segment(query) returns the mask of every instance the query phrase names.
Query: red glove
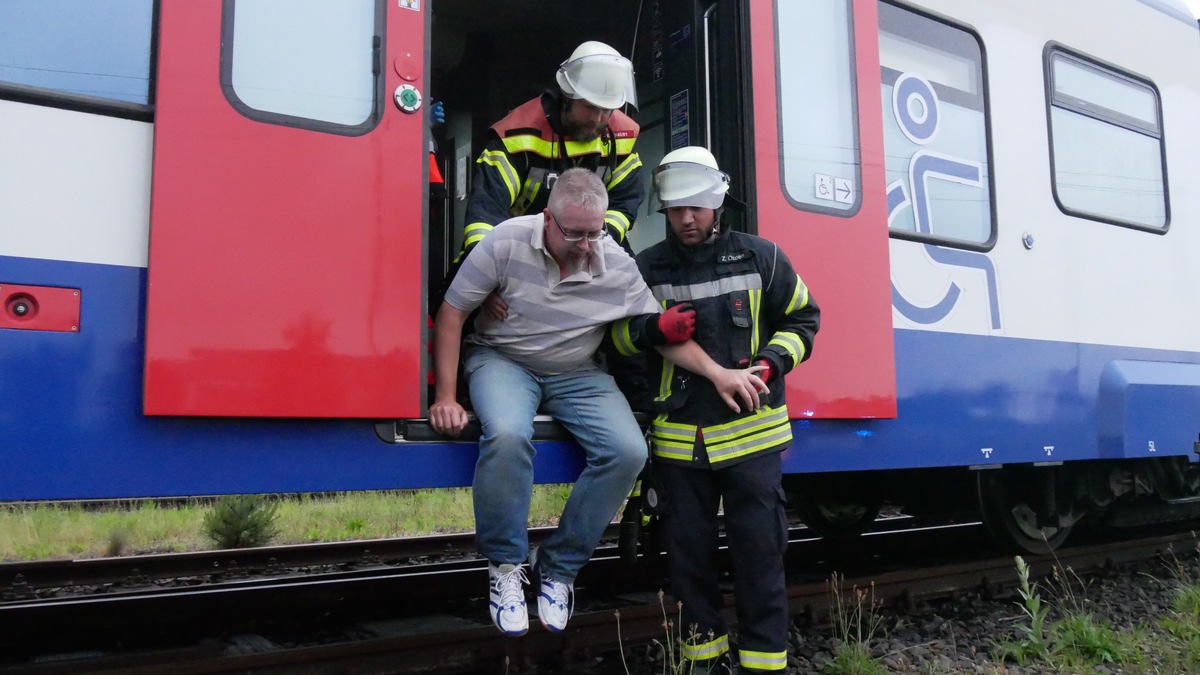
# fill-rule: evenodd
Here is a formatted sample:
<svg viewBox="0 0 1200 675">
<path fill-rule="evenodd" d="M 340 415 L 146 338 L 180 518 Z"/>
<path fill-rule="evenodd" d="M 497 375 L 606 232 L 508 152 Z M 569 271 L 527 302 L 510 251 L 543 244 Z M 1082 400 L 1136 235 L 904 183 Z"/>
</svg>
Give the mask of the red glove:
<svg viewBox="0 0 1200 675">
<path fill-rule="evenodd" d="M 765 359 L 759 359 L 752 365 L 757 366 L 761 366 L 765 368 L 755 373 L 764 383 L 769 383 L 773 375 L 773 369 L 770 362 Z"/>
<path fill-rule="evenodd" d="M 695 311 L 689 303 L 682 303 L 674 305 L 658 316 L 657 324 L 667 343 L 673 344 L 685 342 L 691 337 L 695 330 Z"/>
</svg>

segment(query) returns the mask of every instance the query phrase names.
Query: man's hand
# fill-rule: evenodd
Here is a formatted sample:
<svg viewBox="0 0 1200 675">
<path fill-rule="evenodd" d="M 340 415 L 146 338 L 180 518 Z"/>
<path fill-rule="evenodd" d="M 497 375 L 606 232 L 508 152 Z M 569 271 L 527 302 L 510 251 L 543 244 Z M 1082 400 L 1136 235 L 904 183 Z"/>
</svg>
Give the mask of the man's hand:
<svg viewBox="0 0 1200 675">
<path fill-rule="evenodd" d="M 506 319 L 508 310 L 508 304 L 502 299 L 497 291 L 493 291 L 487 296 L 482 304 L 483 310 L 489 315 L 498 320 L 502 321 Z"/>
<path fill-rule="evenodd" d="M 456 401 L 439 401 L 431 405 L 429 412 L 429 421 L 434 430 L 441 434 L 456 438 L 465 427 L 468 421 L 467 415 L 463 407 Z"/>
<path fill-rule="evenodd" d="M 757 373 L 763 370 L 763 366 L 755 366 L 743 370 L 723 368 L 716 372 L 710 379 L 721 397 L 734 412 L 742 412 L 735 397 L 740 398 L 746 405 L 749 411 L 757 410 L 760 406 L 759 394 L 768 394 L 770 390 Z"/>
<path fill-rule="evenodd" d="M 690 339 L 695 330 L 695 311 L 690 303 L 682 303 L 674 305 L 658 316 L 658 327 L 668 344 L 676 344 L 684 342 Z"/>
<path fill-rule="evenodd" d="M 758 409 L 760 405 L 759 394 L 768 394 L 770 390 L 758 374 L 765 369 L 763 365 L 756 365 L 742 370 L 725 368 L 717 364 L 694 340 L 675 345 L 661 345 L 655 347 L 662 355 L 676 365 L 701 375 L 712 382 L 718 393 L 733 411 L 740 413 L 742 409 L 738 404 L 736 398 L 740 398 L 751 411 Z"/>
</svg>

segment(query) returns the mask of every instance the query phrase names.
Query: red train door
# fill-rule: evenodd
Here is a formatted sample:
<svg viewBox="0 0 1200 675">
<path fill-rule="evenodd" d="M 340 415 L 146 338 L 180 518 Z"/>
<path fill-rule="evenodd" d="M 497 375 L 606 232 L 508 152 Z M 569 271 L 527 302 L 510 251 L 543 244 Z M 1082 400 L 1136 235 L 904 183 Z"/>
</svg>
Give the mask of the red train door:
<svg viewBox="0 0 1200 675">
<path fill-rule="evenodd" d="M 811 358 L 787 378 L 789 412 L 796 418 L 895 418 L 897 407 L 878 46 L 877 0 L 830 0 L 816 3 L 787 0 L 719 0 L 714 3 L 656 3 L 650 21 L 652 77 L 658 80 L 661 54 L 664 151 L 688 145 L 707 145 L 732 179 L 723 217 L 725 226 L 750 231 L 779 244 L 822 308 L 822 323 Z"/>
<path fill-rule="evenodd" d="M 811 359 L 788 381 L 789 410 L 808 418 L 892 418 L 897 414 L 888 233 L 879 78 L 877 0 L 845 0 L 817 3 L 776 2 L 749 2 L 752 88 L 745 98 L 752 101 L 752 122 L 758 233 L 780 244 L 822 307 L 822 324 Z"/>
<path fill-rule="evenodd" d="M 424 347 L 424 212 L 426 208 L 426 40 L 428 2 L 417 0 L 340 0 L 336 3 L 225 2 L 163 2 L 161 8 L 146 331 L 145 414 L 156 415 L 397 418 L 420 416 Z"/>
</svg>

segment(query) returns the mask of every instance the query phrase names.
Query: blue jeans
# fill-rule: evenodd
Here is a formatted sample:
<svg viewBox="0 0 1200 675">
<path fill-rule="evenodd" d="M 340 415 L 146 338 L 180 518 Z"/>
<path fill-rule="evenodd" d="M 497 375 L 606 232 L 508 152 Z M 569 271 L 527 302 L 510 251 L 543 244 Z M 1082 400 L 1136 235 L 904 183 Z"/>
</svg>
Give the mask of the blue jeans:
<svg viewBox="0 0 1200 675">
<path fill-rule="evenodd" d="M 556 530 L 538 550 L 538 566 L 542 575 L 564 583 L 573 583 L 581 567 L 587 562 L 603 534 L 628 495 L 647 458 L 647 445 L 628 405 L 611 376 L 597 369 L 547 376 L 536 375 L 490 348 L 471 344 L 467 349 L 464 361 L 472 405 L 482 428 L 473 486 L 478 551 L 494 564 L 522 563 L 530 556 L 527 528 L 533 482 L 533 419 L 539 408 L 567 428 L 586 452 L 586 465 L 571 492 Z"/>
</svg>

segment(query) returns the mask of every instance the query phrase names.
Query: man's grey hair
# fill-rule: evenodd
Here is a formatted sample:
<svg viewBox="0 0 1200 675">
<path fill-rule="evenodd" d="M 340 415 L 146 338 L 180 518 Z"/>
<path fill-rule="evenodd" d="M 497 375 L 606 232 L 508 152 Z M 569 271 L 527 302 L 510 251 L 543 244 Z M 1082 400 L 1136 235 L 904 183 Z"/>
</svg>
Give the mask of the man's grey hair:
<svg viewBox="0 0 1200 675">
<path fill-rule="evenodd" d="M 561 212 L 564 206 L 572 206 L 581 207 L 590 212 L 602 214 L 608 209 L 608 193 L 601 179 L 592 171 L 582 168 L 573 168 L 561 173 L 553 187 L 546 206 L 553 212 Z"/>
</svg>

